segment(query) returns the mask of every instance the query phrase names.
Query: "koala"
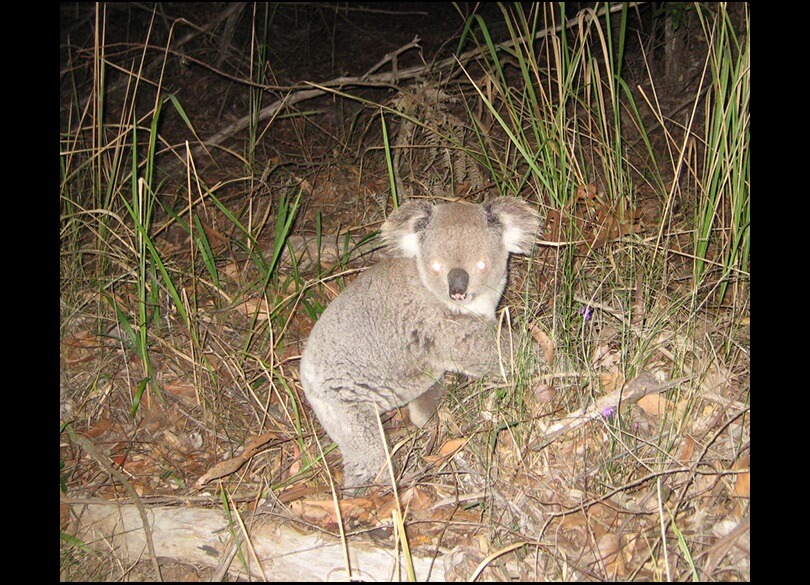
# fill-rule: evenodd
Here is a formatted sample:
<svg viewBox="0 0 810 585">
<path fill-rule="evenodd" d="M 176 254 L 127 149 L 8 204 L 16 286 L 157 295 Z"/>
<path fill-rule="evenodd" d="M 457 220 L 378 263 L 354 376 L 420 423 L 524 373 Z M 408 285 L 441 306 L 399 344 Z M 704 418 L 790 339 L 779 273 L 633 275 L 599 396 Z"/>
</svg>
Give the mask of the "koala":
<svg viewBox="0 0 810 585">
<path fill-rule="evenodd" d="M 506 284 L 509 254 L 530 254 L 541 222 L 533 207 L 516 197 L 502 197 L 483 204 L 455 203 L 433 205 L 423 200 L 410 200 L 394 211 L 380 229 L 386 257 L 361 274 L 330 303 L 312 329 L 299 363 L 303 391 L 321 424 L 343 455 L 344 487 L 348 492 L 373 482 L 386 461 L 386 451 L 378 428 L 378 414 L 407 405 L 412 423 L 423 427 L 435 412 L 445 372 L 456 372 L 476 378 L 502 371 L 499 346 L 508 347 L 510 331 L 502 327 L 499 339 L 496 309 Z"/>
</svg>

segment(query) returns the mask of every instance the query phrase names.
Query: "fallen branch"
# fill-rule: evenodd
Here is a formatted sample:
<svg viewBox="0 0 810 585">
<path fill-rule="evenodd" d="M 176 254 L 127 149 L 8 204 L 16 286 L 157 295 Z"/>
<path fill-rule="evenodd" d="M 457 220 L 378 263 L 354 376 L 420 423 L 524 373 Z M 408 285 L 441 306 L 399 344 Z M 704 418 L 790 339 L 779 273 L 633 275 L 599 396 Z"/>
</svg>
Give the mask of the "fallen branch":
<svg viewBox="0 0 810 585">
<path fill-rule="evenodd" d="M 157 555 L 164 560 L 218 569 L 223 573 L 226 566 L 232 578 L 249 578 L 264 573 L 272 581 L 287 581 L 291 582 L 341 580 L 347 577 L 343 548 L 340 539 L 326 534 L 304 534 L 288 525 L 271 525 L 256 521 L 249 529 L 250 543 L 262 568 L 231 564 L 235 550 L 225 537 L 231 530 L 223 510 L 179 507 L 151 507 L 147 510 Z M 129 562 L 141 561 L 146 544 L 139 510 L 133 504 L 73 504 L 74 512 L 82 523 L 76 533 L 86 542 L 98 539 L 111 547 L 117 556 Z M 351 540 L 348 547 L 353 579 L 367 581 L 383 581 L 402 580 L 405 574 L 404 562 L 393 544 L 387 547 Z M 441 562 L 434 564 L 431 557 L 413 555 L 413 562 L 417 581 L 442 581 L 446 576 Z"/>
<path fill-rule="evenodd" d="M 593 420 L 607 416 L 622 405 L 635 403 L 646 395 L 664 392 L 691 379 L 691 377 L 683 377 L 667 382 L 660 382 L 651 374 L 644 372 L 622 387 L 598 399 L 595 404 L 588 407 L 584 407 L 567 415 L 564 420 L 556 423 L 549 427 L 543 434 L 542 441 L 532 446 L 532 450 L 540 450 L 552 443 L 556 437 L 580 427 Z"/>
<path fill-rule="evenodd" d="M 294 87 L 286 89 L 287 95 L 262 109 L 258 114 L 257 121 L 264 121 L 274 116 L 283 108 L 329 93 L 341 94 L 341 90 L 351 87 L 397 87 L 400 82 L 417 78 L 431 72 L 443 70 L 466 64 L 481 53 L 481 49 L 477 47 L 457 56 L 451 56 L 439 61 L 400 70 L 397 66 L 398 56 L 414 48 L 418 48 L 419 38 L 415 37 L 413 41 L 386 55 L 363 75 L 355 77 L 344 76 L 320 83 L 306 82 L 307 89 Z M 247 128 L 254 118 L 254 114 L 248 114 L 218 132 L 202 143 L 192 148 L 192 156 L 197 157 L 206 152 L 208 148 L 219 145 L 228 138 Z M 584 10 L 579 16 L 550 29 L 545 29 L 534 35 L 532 41 L 538 40 L 554 32 L 578 26 L 584 15 Z M 633 8 L 645 2 L 632 2 L 627 5 L 618 3 L 608 8 L 593 12 L 593 18 L 598 18 L 608 12 L 612 13 L 626 8 Z M 528 41 L 522 37 L 496 45 L 500 49 L 506 49 Z M 374 73 L 388 63 L 392 63 L 392 71 L 383 73 Z M 283 89 L 276 86 L 258 86 L 267 91 L 278 91 Z M 203 66 L 207 64 L 194 61 Z M 250 85 L 257 86 L 252 81 Z"/>
</svg>

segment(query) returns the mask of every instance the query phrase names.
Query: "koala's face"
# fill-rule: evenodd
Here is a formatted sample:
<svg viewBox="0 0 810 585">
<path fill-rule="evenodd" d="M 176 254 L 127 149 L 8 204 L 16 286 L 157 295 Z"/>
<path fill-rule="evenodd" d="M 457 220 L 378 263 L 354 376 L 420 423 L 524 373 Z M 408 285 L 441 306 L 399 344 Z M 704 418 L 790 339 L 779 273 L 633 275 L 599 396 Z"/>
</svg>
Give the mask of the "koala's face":
<svg viewBox="0 0 810 585">
<path fill-rule="evenodd" d="M 454 311 L 468 310 L 489 317 L 493 316 L 506 282 L 508 252 L 504 246 L 499 231 L 488 226 L 485 212 L 481 206 L 465 204 L 436 206 L 429 221 L 421 235 L 421 241 L 416 251 L 416 261 L 423 284 Z"/>
<path fill-rule="evenodd" d="M 454 312 L 469 311 L 492 320 L 506 282 L 509 253 L 529 253 L 539 226 L 539 220 L 533 209 L 523 201 L 509 197 L 497 199 L 486 204 L 453 203 L 433 206 L 422 201 L 413 201 L 404 205 L 392 215 L 383 227 L 383 236 L 393 254 L 415 258 L 421 280 L 424 286 Z"/>
</svg>

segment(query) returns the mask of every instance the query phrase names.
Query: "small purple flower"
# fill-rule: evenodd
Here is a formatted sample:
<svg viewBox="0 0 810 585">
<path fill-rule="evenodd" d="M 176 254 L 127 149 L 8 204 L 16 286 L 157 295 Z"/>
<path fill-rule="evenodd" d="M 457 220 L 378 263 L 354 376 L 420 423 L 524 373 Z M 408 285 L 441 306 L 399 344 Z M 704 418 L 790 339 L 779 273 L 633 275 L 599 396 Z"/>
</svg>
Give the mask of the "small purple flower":
<svg viewBox="0 0 810 585">
<path fill-rule="evenodd" d="M 616 409 L 615 405 L 610 407 L 605 407 L 601 412 L 602 417 L 608 419 L 612 417 L 615 413 Z"/>
<path fill-rule="evenodd" d="M 593 308 L 588 305 L 584 305 L 580 307 L 578 312 L 583 316 L 584 321 L 589 321 L 593 314 Z"/>
</svg>

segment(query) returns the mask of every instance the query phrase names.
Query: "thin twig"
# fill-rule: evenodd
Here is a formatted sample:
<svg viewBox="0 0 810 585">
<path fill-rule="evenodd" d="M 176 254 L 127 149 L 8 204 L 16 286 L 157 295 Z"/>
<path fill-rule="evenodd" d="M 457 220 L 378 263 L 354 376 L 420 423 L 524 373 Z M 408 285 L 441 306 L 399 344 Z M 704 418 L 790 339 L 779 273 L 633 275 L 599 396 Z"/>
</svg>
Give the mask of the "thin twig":
<svg viewBox="0 0 810 585">
<path fill-rule="evenodd" d="M 143 526 L 145 538 L 152 562 L 158 581 L 163 581 L 158 559 L 154 545 L 151 528 L 145 508 L 137 493 L 124 474 L 111 465 L 109 461 L 109 457 L 101 453 L 91 440 L 75 432 L 71 426 L 67 426 L 69 438 L 89 454 L 110 474 L 120 481 L 132 500 L 139 512 Z"/>
</svg>

